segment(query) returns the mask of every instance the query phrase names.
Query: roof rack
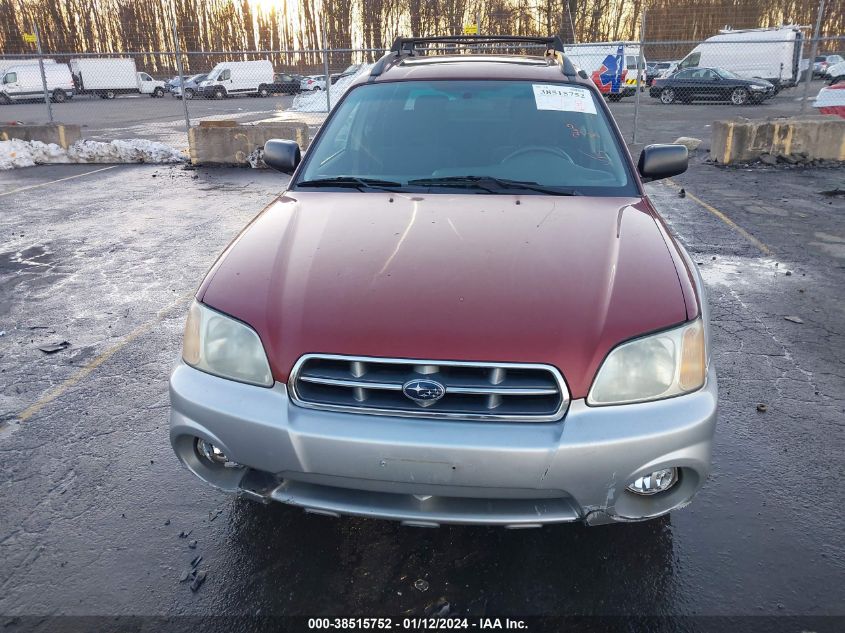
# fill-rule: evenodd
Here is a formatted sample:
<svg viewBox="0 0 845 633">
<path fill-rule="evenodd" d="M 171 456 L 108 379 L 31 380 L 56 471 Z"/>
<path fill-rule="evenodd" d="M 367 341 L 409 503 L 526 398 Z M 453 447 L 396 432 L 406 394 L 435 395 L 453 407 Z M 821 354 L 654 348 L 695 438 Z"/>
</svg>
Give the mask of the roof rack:
<svg viewBox="0 0 845 633">
<path fill-rule="evenodd" d="M 395 39 L 389 51 L 376 62 L 370 73 L 371 78 L 381 75 L 389 64 L 398 60 L 405 56 L 413 56 L 417 54 L 417 45 L 424 44 L 462 44 L 466 45 L 479 44 L 546 44 L 546 54 L 553 52 L 559 55 L 562 62 L 562 72 L 572 79 L 578 72 L 572 63 L 564 54 L 564 47 L 560 36 L 539 37 L 527 36 L 495 35 L 456 35 L 454 36 L 408 37 L 399 37 Z"/>
</svg>

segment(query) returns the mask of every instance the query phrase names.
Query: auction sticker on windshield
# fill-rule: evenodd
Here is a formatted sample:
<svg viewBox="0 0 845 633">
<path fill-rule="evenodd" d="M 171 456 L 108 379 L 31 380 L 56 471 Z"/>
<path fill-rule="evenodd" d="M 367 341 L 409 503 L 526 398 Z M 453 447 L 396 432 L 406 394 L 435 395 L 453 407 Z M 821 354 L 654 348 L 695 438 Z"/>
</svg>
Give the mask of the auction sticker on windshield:
<svg viewBox="0 0 845 633">
<path fill-rule="evenodd" d="M 568 86 L 549 84 L 532 84 L 537 110 L 548 110 L 569 111 L 596 114 L 595 104 L 590 94 L 589 90 L 573 86 Z"/>
</svg>

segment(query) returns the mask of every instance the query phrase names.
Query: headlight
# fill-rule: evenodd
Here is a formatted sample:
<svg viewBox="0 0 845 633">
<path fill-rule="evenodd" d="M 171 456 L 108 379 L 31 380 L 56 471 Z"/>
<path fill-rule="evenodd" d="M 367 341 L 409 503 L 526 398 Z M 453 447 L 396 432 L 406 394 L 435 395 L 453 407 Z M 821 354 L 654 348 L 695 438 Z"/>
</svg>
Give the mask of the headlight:
<svg viewBox="0 0 845 633">
<path fill-rule="evenodd" d="M 752 85 L 750 86 L 751 90 L 766 90 L 767 88 L 766 86 L 756 85 Z"/>
<path fill-rule="evenodd" d="M 640 338 L 620 345 L 612 350 L 602 365 L 587 398 L 587 403 L 596 406 L 633 403 L 662 399 L 697 390 L 703 386 L 706 374 L 705 332 L 702 322 L 698 319 L 681 327 Z"/>
<path fill-rule="evenodd" d="M 257 334 L 253 329 L 241 322 L 213 310 L 194 300 L 190 308 L 185 328 L 183 346 L 183 359 L 185 363 L 208 373 L 224 378 L 256 385 L 269 387 L 274 384 L 268 361 L 262 344 Z"/>
</svg>

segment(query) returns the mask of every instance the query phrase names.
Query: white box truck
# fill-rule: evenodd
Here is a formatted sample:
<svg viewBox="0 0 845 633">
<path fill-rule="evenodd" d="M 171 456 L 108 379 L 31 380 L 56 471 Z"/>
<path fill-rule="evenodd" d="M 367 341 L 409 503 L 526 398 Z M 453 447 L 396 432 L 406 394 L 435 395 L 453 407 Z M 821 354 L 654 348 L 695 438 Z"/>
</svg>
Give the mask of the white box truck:
<svg viewBox="0 0 845 633">
<path fill-rule="evenodd" d="M 98 96 L 105 99 L 113 99 L 116 95 L 135 93 L 146 94 L 152 97 L 163 97 L 165 92 L 165 85 L 163 81 L 154 80 L 149 74 L 137 71 L 134 58 L 80 58 L 70 60 L 70 67 L 74 77 L 78 94 L 88 94 Z"/>
<path fill-rule="evenodd" d="M 0 103 L 9 103 L 13 101 L 34 100 L 44 100 L 44 84 L 41 73 L 41 69 L 37 62 L 6 66 L 0 73 Z M 75 91 L 73 78 L 67 65 L 53 63 L 44 63 L 44 71 L 47 88 L 51 101 L 59 103 L 64 102 L 73 97 Z"/>
<path fill-rule="evenodd" d="M 204 81 L 198 85 L 198 95 L 207 98 L 215 98 L 219 99 L 242 94 L 265 97 L 272 94 L 274 81 L 274 72 L 272 64 L 269 60 L 259 60 L 255 61 L 231 62 L 223 62 L 215 66 Z"/>
<path fill-rule="evenodd" d="M 619 42 L 601 42 L 600 43 L 564 45 L 564 55 L 589 75 L 602 94 L 612 101 L 617 101 L 626 96 L 634 95 L 638 85 L 645 87 L 646 73 L 646 59 L 643 55 L 642 66 L 638 82 L 637 69 L 640 51 L 640 44 Z"/>
<path fill-rule="evenodd" d="M 795 86 L 801 80 L 801 74 L 809 65 L 801 57 L 804 35 L 800 26 L 791 25 L 773 28 L 745 29 L 724 29 L 695 47 L 690 53 L 679 62 L 676 70 L 694 67 L 724 68 L 746 79 L 760 78 L 774 83 L 776 92 L 784 88 Z"/>
</svg>

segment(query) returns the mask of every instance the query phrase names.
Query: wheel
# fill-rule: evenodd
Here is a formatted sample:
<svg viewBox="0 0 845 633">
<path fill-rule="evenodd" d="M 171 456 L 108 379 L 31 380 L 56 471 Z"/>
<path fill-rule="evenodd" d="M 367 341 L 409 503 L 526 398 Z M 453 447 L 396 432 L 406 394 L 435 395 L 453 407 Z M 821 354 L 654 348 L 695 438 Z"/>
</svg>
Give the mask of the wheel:
<svg viewBox="0 0 845 633">
<path fill-rule="evenodd" d="M 661 91 L 660 95 L 660 99 L 662 103 L 667 104 L 671 104 L 675 102 L 676 98 L 675 92 L 673 88 L 666 87 Z"/>
<path fill-rule="evenodd" d="M 151 96 L 154 98 L 161 98 L 164 96 L 164 92 L 163 88 L 159 87 L 157 87 L 153 92 Z"/>
<path fill-rule="evenodd" d="M 731 94 L 731 103 L 735 105 L 745 105 L 749 100 L 750 95 L 748 91 L 744 88 L 735 88 Z"/>
<path fill-rule="evenodd" d="M 313 90 L 317 91 L 321 91 L 323 89 L 319 86 L 318 86 Z"/>
<path fill-rule="evenodd" d="M 618 102 L 622 100 L 623 95 L 616 93 L 610 93 L 612 94 L 608 94 L 608 100 L 612 102 Z"/>
<path fill-rule="evenodd" d="M 264 98 L 270 95 L 270 91 L 266 85 L 263 85 L 259 86 L 257 95 L 260 97 Z"/>
<path fill-rule="evenodd" d="M 116 96 L 116 92 L 112 90 L 110 90 L 103 93 L 103 98 L 108 99 L 114 99 Z"/>
<path fill-rule="evenodd" d="M 67 95 L 62 89 L 57 89 L 52 92 L 51 99 L 54 103 L 64 103 L 67 99 Z"/>
<path fill-rule="evenodd" d="M 195 94 L 193 89 L 187 88 L 186 88 L 183 93 L 185 99 L 190 100 L 194 98 Z"/>
<path fill-rule="evenodd" d="M 214 92 L 214 98 L 220 100 L 227 98 L 226 97 L 226 92 L 224 88 L 220 87 L 218 87 Z"/>
</svg>

